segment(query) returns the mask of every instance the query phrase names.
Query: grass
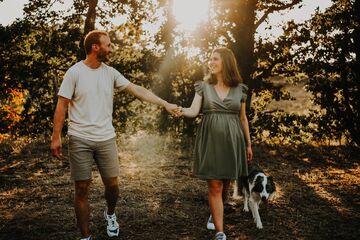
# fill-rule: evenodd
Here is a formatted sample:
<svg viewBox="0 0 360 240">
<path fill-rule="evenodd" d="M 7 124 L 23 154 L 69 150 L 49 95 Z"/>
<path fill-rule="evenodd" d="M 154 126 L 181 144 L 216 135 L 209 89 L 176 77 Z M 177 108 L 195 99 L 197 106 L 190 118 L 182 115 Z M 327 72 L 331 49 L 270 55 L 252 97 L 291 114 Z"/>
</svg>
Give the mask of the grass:
<svg viewBox="0 0 360 240">
<path fill-rule="evenodd" d="M 254 144 L 254 153 L 255 159 L 269 175 L 274 177 L 277 187 L 277 196 L 267 207 L 261 206 L 260 213 L 264 226 L 264 230 L 257 230 L 249 213 L 242 212 L 242 199 L 238 200 L 230 199 L 225 208 L 225 229 L 230 239 L 356 239 L 360 237 L 360 150 L 342 146 L 316 147 L 307 145 L 289 146 Z M 191 165 L 191 149 L 182 149 L 171 136 L 138 132 L 137 134 L 120 136 L 118 143 L 121 170 L 120 183 L 120 195 L 117 212 L 121 229 L 121 239 L 211 239 L 213 233 L 206 230 L 205 225 L 209 212 L 207 202 L 207 187 L 205 182 L 192 176 Z M 73 186 L 69 178 L 69 164 L 66 156 L 61 160 L 52 158 L 49 149 L 49 143 L 43 140 L 27 141 L 19 139 L 15 141 L 1 144 L 0 167 L 0 239 L 79 239 L 79 233 L 75 223 L 73 205 Z M 98 173 L 94 167 L 90 199 L 92 213 L 91 218 L 91 230 L 97 239 L 107 239 L 102 212 L 105 205 L 101 180 Z"/>
</svg>

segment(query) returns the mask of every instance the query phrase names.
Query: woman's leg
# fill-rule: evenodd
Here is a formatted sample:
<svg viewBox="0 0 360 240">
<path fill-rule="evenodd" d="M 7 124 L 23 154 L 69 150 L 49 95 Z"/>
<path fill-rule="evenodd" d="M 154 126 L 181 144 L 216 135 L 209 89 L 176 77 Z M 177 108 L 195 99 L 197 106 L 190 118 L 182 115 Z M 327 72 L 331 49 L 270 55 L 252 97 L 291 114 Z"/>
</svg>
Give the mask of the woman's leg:
<svg viewBox="0 0 360 240">
<path fill-rule="evenodd" d="M 208 180 L 208 199 L 211 212 L 216 231 L 219 232 L 223 232 L 223 201 L 222 197 L 223 191 L 223 185 L 224 185 L 222 180 Z"/>
</svg>

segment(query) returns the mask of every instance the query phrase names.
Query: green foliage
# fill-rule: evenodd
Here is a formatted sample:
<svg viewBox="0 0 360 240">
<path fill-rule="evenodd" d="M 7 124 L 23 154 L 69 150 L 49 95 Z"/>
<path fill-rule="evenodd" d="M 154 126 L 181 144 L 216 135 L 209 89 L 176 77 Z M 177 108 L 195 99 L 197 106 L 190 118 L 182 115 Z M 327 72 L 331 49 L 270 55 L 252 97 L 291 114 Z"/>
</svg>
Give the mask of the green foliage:
<svg viewBox="0 0 360 240">
<path fill-rule="evenodd" d="M 1 82 L 1 91 L 3 92 L 9 89 L 18 89 L 26 94 L 26 100 L 24 104 L 24 109 L 21 114 L 22 119 L 21 123 L 14 130 L 20 134 L 38 134 L 49 128 L 50 123 L 49 119 L 53 116 L 55 91 L 57 88 L 55 78 L 58 73 L 71 64 L 75 60 L 71 54 L 77 47 L 73 38 L 78 35 L 77 30 L 68 29 L 65 32 L 63 26 L 56 25 L 51 27 L 44 25 L 39 26 L 24 19 L 2 29 L 3 32 L 1 41 L 2 63 L 1 70 L 4 81 Z M 66 47 L 70 51 L 63 51 Z M 50 49 L 49 46 L 55 46 Z"/>
<path fill-rule="evenodd" d="M 51 6 L 58 1 L 31 1 L 24 8 L 25 18 L 15 22 L 11 25 L 6 27 L 0 26 L 0 49 L 1 55 L 0 77 L 5 80 L 0 82 L 1 100 L 2 104 L 11 101 L 9 94 L 4 94 L 14 89 L 26 93 L 20 120 L 10 126 L 13 135 L 36 135 L 40 133 L 48 133 L 52 128 L 52 120 L 57 98 L 57 92 L 64 74 L 66 70 L 83 56 L 82 42 L 83 34 L 82 30 L 83 19 L 87 6 L 83 1 L 75 1 L 72 7 L 73 13 L 71 14 L 64 12 L 51 10 Z M 147 41 L 141 38 L 143 32 L 141 26 L 142 21 L 149 18 L 149 14 L 152 10 L 147 2 L 139 1 L 132 1 L 128 3 L 112 2 L 107 7 L 99 8 L 99 14 L 106 19 L 120 13 L 131 12 L 130 20 L 109 32 L 116 47 L 114 57 L 109 64 L 115 67 L 134 83 L 149 87 L 154 78 L 153 67 L 155 53 L 145 48 Z M 115 99 L 114 123 L 117 128 L 124 126 L 128 117 L 132 115 L 132 111 L 128 106 L 135 99 L 124 94 L 116 94 Z M 3 121 L 1 125 L 1 132 L 8 132 L 9 122 Z M 2 111 L 2 115 L 7 112 Z"/>
<path fill-rule="evenodd" d="M 359 123 L 360 96 L 359 92 L 360 86 L 358 66 L 359 62 L 356 45 L 358 47 L 360 39 L 355 35 L 360 26 L 359 18 L 353 1 L 345 0 L 334 1 L 334 4 L 323 13 L 318 13 L 308 22 L 303 24 L 297 25 L 292 24 L 286 29 L 287 39 L 295 39 L 298 41 L 293 44 L 293 64 L 297 65 L 299 70 L 303 71 L 309 78 L 307 85 L 307 90 L 313 94 L 313 101 L 323 110 L 315 117 L 318 121 L 317 126 L 322 128 L 322 133 L 327 132 L 327 137 L 331 139 L 337 139 L 344 137 L 350 142 L 360 145 L 360 127 Z"/>
<path fill-rule="evenodd" d="M 254 117 L 253 131 L 252 133 L 254 138 L 268 143 L 272 143 L 277 142 L 281 144 L 296 144 L 311 140 L 311 136 L 309 133 L 309 123 L 311 119 L 309 117 L 296 114 L 290 114 L 280 110 L 276 110 L 272 111 L 268 111 L 258 112 L 255 118 Z"/>
<path fill-rule="evenodd" d="M 257 68 L 254 74 L 257 83 L 263 78 L 272 74 L 281 74 L 285 76 L 292 76 L 302 73 L 308 77 L 306 88 L 313 96 L 313 102 L 321 110 L 314 111 L 308 116 L 311 128 L 305 128 L 316 141 L 327 139 L 332 140 L 339 140 L 343 138 L 354 144 L 360 145 L 359 112 L 360 97 L 359 90 L 360 86 L 359 75 L 359 52 L 358 48 L 360 39 L 358 34 L 360 25 L 358 14 L 355 8 L 356 1 L 338 0 L 323 13 L 317 12 L 310 21 L 298 24 L 290 21 L 284 30 L 284 34 L 273 43 L 260 41 L 257 46 L 257 52 L 260 57 L 257 63 Z"/>
<path fill-rule="evenodd" d="M 284 29 L 284 35 L 272 42 L 261 39 L 255 41 L 255 30 L 271 11 L 289 9 L 302 1 L 214 1 L 214 13 L 210 18 L 210 24 L 200 26 L 190 37 L 176 31 L 176 22 L 170 8 L 171 1 L 143 1 L 139 0 L 117 1 L 107 0 L 96 8 L 97 17 L 104 28 L 108 28 L 115 47 L 114 57 L 108 62 L 126 76 L 129 80 L 152 90 L 166 100 L 186 107 L 190 106 L 194 95 L 194 83 L 203 79 L 206 59 L 214 46 L 225 45 L 234 51 L 243 78 L 250 87 L 248 109 L 252 93 L 258 98 L 253 103 L 251 112 L 253 136 L 269 139 L 276 139 L 283 143 L 294 143 L 306 138 L 319 141 L 325 138 L 333 140 L 345 138 L 350 142 L 359 145 L 359 84 L 360 26 L 357 1 L 343 0 L 336 0 L 333 5 L 323 13 L 316 13 L 311 20 L 305 23 L 296 24 L 291 20 Z M 82 42 L 85 19 L 89 1 L 74 0 L 70 12 L 53 11 L 51 6 L 61 0 L 35 0 L 28 3 L 24 8 L 25 18 L 5 27 L 0 25 L 0 98 L 2 106 L 0 114 L 5 121 L 0 122 L 0 133 L 10 133 L 14 135 L 28 135 L 43 133 L 51 130 L 57 91 L 66 70 L 76 62 L 83 58 Z M 157 126 L 163 131 L 171 130 L 181 136 L 193 136 L 198 120 L 190 119 L 175 119 L 159 108 L 147 107 L 143 109 L 143 104 L 125 93 L 116 93 L 114 99 L 114 124 L 117 129 L 124 128 L 127 123 L 135 128 L 140 125 L 152 128 Z M 274 101 L 295 99 L 288 92 L 271 82 L 274 76 L 286 77 L 290 81 L 297 82 L 300 75 L 308 77 L 306 89 L 313 94 L 313 101 L 319 108 L 304 116 L 286 113 L 280 110 L 269 111 L 265 108 Z M 143 25 L 160 21 L 161 16 L 165 17 L 158 32 L 153 35 L 143 30 Z M 16 110 L 6 107 L 11 105 L 13 100 L 10 93 L 15 91 L 24 94 L 24 103 L 20 103 Z M 121 15 L 127 20 L 119 26 L 112 24 L 111 19 Z M 200 54 L 191 58 L 186 55 L 186 51 L 192 48 L 199 50 Z M 13 121 L 8 121 L 15 112 Z"/>
</svg>

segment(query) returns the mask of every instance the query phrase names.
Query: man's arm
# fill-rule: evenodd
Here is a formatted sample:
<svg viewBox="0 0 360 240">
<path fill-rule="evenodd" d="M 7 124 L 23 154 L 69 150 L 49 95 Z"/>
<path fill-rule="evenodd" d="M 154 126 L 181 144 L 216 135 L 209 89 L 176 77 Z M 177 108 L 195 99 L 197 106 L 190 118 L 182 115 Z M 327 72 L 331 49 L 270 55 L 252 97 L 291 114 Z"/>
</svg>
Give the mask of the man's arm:
<svg viewBox="0 0 360 240">
<path fill-rule="evenodd" d="M 51 147 L 52 155 L 55 157 L 59 158 L 61 155 L 62 144 L 61 143 L 61 134 L 65 119 L 66 113 L 70 100 L 66 98 L 59 96 L 54 116 L 54 123 L 52 136 Z"/>
<path fill-rule="evenodd" d="M 153 93 L 147 89 L 138 85 L 131 83 L 125 88 L 125 92 L 126 91 L 137 98 L 141 100 L 156 104 L 165 108 L 169 113 L 173 115 L 178 116 L 179 112 L 178 106 L 175 104 L 171 104 L 157 96 Z"/>
</svg>

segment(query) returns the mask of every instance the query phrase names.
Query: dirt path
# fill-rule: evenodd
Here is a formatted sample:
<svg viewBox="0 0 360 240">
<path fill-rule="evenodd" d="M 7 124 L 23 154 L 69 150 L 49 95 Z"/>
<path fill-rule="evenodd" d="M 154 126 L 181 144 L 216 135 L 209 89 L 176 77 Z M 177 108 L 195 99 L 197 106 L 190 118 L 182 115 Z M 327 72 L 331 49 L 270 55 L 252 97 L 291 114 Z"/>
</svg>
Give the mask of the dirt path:
<svg viewBox="0 0 360 240">
<path fill-rule="evenodd" d="M 255 145 L 254 150 L 256 159 L 268 174 L 274 176 L 277 186 L 277 197 L 267 208 L 262 207 L 260 211 L 264 226 L 263 230 L 257 230 L 249 213 L 242 213 L 242 200 L 232 200 L 225 208 L 225 227 L 229 239 L 354 239 L 360 238 L 360 150 L 339 147 L 317 148 L 307 146 L 287 147 Z M 207 205 L 206 183 L 191 176 L 191 162 L 188 151 L 181 151 L 172 138 L 138 133 L 137 135 L 123 138 L 119 142 L 121 171 L 120 186 L 120 197 L 117 210 L 122 235 L 117 239 L 150 239 L 210 239 L 214 234 L 204 229 L 209 212 Z M 75 224 L 72 202 L 73 196 L 72 184 L 69 180 L 69 167 L 67 159 L 61 161 L 51 158 L 48 149 L 48 143 L 40 142 L 17 142 L 12 145 L 13 151 L 2 151 L 0 158 L 0 239 L 78 239 L 79 234 Z M 105 232 L 105 223 L 102 216 L 102 211 L 105 205 L 102 186 L 98 173 L 94 171 L 90 200 L 92 209 L 91 228 L 97 239 L 107 239 Z"/>
</svg>

